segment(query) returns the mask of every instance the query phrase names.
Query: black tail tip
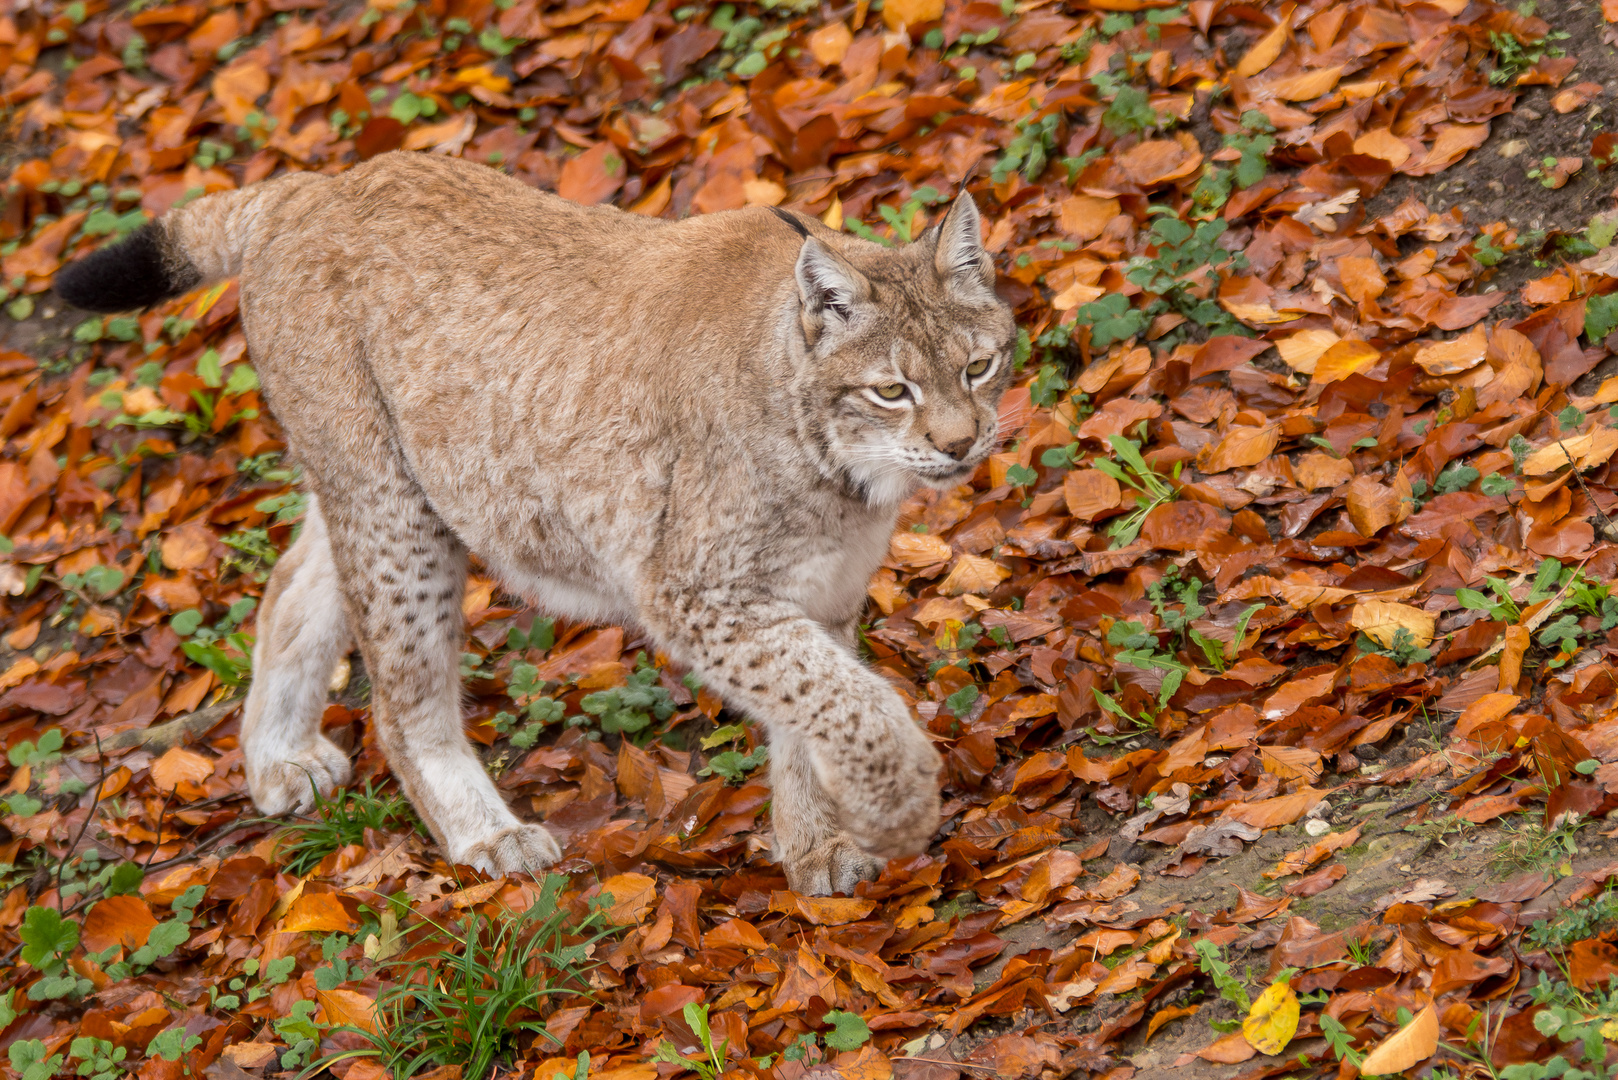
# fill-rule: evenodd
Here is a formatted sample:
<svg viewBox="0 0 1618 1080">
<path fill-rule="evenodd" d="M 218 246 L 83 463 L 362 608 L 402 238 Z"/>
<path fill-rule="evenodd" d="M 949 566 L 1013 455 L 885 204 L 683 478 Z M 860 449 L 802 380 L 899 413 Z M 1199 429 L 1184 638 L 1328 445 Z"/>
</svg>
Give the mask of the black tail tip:
<svg viewBox="0 0 1618 1080">
<path fill-rule="evenodd" d="M 197 284 L 200 276 L 182 260 L 171 256 L 166 235 L 157 222 L 149 222 L 120 242 L 100 248 L 83 258 L 60 268 L 55 276 L 54 289 L 58 297 L 70 305 L 91 312 L 110 313 L 144 308 L 182 294 Z"/>
</svg>

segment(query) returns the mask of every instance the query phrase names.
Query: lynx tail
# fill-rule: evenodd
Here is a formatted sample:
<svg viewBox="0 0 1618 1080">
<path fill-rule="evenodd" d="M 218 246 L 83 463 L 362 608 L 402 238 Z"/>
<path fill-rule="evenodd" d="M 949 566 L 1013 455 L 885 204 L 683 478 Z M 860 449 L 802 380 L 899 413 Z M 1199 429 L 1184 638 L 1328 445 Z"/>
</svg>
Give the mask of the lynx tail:
<svg viewBox="0 0 1618 1080">
<path fill-rule="evenodd" d="M 147 307 L 182 294 L 206 282 L 216 281 L 240 273 L 243 255 L 266 212 L 306 185 L 330 180 L 318 174 L 299 173 L 244 189 L 205 196 L 141 227 L 123 241 L 104 247 L 58 270 L 54 291 L 64 302 L 85 310 L 108 313 Z"/>
</svg>

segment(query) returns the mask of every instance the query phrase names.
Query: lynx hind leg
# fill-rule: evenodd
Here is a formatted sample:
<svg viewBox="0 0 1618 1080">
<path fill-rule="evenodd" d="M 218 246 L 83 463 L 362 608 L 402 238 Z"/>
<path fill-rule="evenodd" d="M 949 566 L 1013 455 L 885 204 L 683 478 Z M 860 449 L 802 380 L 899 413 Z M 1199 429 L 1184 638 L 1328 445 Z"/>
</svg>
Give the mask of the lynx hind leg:
<svg viewBox="0 0 1618 1080">
<path fill-rule="evenodd" d="M 250 792 L 258 809 L 269 816 L 312 809 L 316 790 L 324 797 L 348 780 L 352 772 L 347 755 L 321 733 L 320 723 L 334 666 L 352 647 L 325 522 L 312 496 L 300 537 L 275 565 L 257 616 L 257 638 L 253 654 L 254 676 L 244 710 L 243 731 L 244 762 Z"/>
<path fill-rule="evenodd" d="M 780 729 L 770 733 L 771 753 L 769 773 L 772 790 L 771 813 L 775 839 L 775 856 L 785 870 L 791 890 L 803 895 L 852 894 L 859 881 L 877 879 L 886 863 L 864 852 L 851 836 L 837 827 L 835 806 L 819 782 L 802 737 Z"/>
<path fill-rule="evenodd" d="M 373 716 L 391 771 L 452 862 L 470 865 L 491 874 L 542 870 L 561 858 L 558 843 L 542 825 L 521 822 L 507 806 L 462 730 L 459 658 L 465 635 L 462 602 L 467 565 L 466 549 L 435 514 L 400 461 L 365 461 L 365 475 L 344 477 L 342 500 L 330 496 L 324 504 L 334 551 L 373 689 Z"/>
</svg>

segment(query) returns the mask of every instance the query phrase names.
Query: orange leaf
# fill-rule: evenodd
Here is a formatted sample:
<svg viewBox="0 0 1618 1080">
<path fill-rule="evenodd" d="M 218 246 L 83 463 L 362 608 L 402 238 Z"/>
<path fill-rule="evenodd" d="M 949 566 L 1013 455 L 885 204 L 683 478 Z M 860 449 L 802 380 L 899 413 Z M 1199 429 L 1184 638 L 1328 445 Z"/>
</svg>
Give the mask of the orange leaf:
<svg viewBox="0 0 1618 1080">
<path fill-rule="evenodd" d="M 375 1001 L 358 992 L 340 986 L 330 991 L 322 990 L 317 991 L 317 998 L 326 1015 L 327 1022 L 334 1025 L 355 1027 L 367 1032 L 375 1032 Z"/>
<path fill-rule="evenodd" d="M 292 905 L 281 926 L 283 932 L 350 932 L 359 927 L 335 893 L 303 893 Z"/>
<path fill-rule="evenodd" d="M 606 201 L 619 190 L 627 177 L 627 167 L 622 152 L 609 141 L 604 141 L 568 161 L 562 168 L 556 192 L 562 197 L 584 205 L 595 205 Z"/>
<path fill-rule="evenodd" d="M 1313 788 L 1305 788 L 1295 793 L 1249 803 L 1239 803 L 1226 808 L 1223 814 L 1225 818 L 1243 822 L 1261 829 L 1268 829 L 1295 822 L 1324 799 L 1324 793 Z"/>
<path fill-rule="evenodd" d="M 158 923 L 145 900 L 137 896 L 120 895 L 105 898 L 91 908 L 85 919 L 81 939 L 87 951 L 99 952 L 116 945 L 131 949 L 144 945 L 150 932 Z"/>
<path fill-rule="evenodd" d="M 1362 537 L 1374 537 L 1386 526 L 1402 521 L 1410 515 L 1412 509 L 1406 493 L 1383 484 L 1365 474 L 1354 478 L 1349 484 L 1345 500 L 1350 521 Z"/>
<path fill-rule="evenodd" d="M 1437 1012 L 1432 1004 L 1428 1004 L 1410 1023 L 1380 1044 L 1366 1056 L 1360 1066 L 1361 1076 L 1383 1076 L 1401 1073 L 1433 1055 L 1437 1049 L 1439 1026 Z"/>
<path fill-rule="evenodd" d="M 1199 453 L 1198 467 L 1203 472 L 1213 474 L 1236 468 L 1255 466 L 1270 457 L 1279 441 L 1280 430 L 1277 425 L 1254 427 L 1233 425 L 1222 440 Z"/>
<path fill-rule="evenodd" d="M 729 919 L 703 936 L 703 948 L 741 948 L 756 951 L 765 950 L 768 946 L 766 941 L 758 931 L 749 923 L 740 919 Z"/>
<path fill-rule="evenodd" d="M 800 895 L 796 897 L 795 906 L 798 914 L 811 924 L 830 926 L 842 925 L 860 920 L 876 909 L 875 901 L 858 898 L 809 897 Z"/>
<path fill-rule="evenodd" d="M 197 785 L 214 773 L 215 763 L 214 759 L 176 745 L 150 765 L 151 776 L 155 785 L 162 791 L 172 791 L 181 784 Z"/>
<path fill-rule="evenodd" d="M 1150 1019 L 1144 1042 L 1149 1042 L 1152 1036 L 1162 1027 L 1173 1020 L 1193 1015 L 1202 1008 L 1202 1003 L 1183 1006 L 1171 1006 L 1158 1010 Z"/>
<path fill-rule="evenodd" d="M 1223 1036 L 1196 1054 L 1198 1058 L 1221 1064 L 1237 1064 L 1251 1059 L 1257 1052 L 1246 1039 L 1242 1032 L 1236 1031 Z"/>
<path fill-rule="evenodd" d="M 1314 385 L 1340 380 L 1370 368 L 1381 359 L 1380 352 L 1367 343 L 1356 339 L 1343 339 L 1325 350 L 1315 363 L 1312 381 Z"/>
<path fill-rule="evenodd" d="M 1234 74 L 1246 80 L 1261 73 L 1273 63 L 1280 54 L 1286 43 L 1290 32 L 1293 8 L 1289 5 L 1276 25 L 1254 44 L 1244 55 L 1234 70 Z"/>
<path fill-rule="evenodd" d="M 182 570 L 200 567 L 207 563 L 212 553 L 213 546 L 218 542 L 212 530 L 200 521 L 194 521 L 165 534 L 161 544 L 161 555 L 164 565 L 171 569 Z"/>
<path fill-rule="evenodd" d="M 1272 880 L 1291 875 L 1304 873 L 1336 852 L 1357 842 L 1364 824 L 1360 824 L 1345 832 L 1328 834 L 1314 843 L 1287 854 L 1273 867 L 1262 874 L 1264 878 Z"/>
<path fill-rule="evenodd" d="M 612 896 L 613 903 L 606 913 L 606 920 L 616 926 L 634 925 L 643 921 L 656 897 L 656 881 L 644 874 L 628 873 L 612 877 L 601 883 L 600 894 Z"/>
<path fill-rule="evenodd" d="M 1060 226 L 1064 232 L 1082 241 L 1089 241 L 1098 238 L 1107 224 L 1120 213 L 1119 199 L 1077 194 L 1062 201 L 1060 212 Z"/>
<path fill-rule="evenodd" d="M 1346 294 L 1358 304 L 1379 298 L 1387 288 L 1387 281 L 1374 258 L 1360 256 L 1346 256 L 1338 260 L 1339 272 Z"/>
</svg>

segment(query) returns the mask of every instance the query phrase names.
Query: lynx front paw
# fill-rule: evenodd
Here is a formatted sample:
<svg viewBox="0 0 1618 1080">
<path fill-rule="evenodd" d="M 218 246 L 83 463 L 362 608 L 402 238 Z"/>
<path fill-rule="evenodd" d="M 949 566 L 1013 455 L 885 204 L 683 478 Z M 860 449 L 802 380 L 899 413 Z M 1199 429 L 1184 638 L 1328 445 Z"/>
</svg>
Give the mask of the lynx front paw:
<svg viewBox="0 0 1618 1080">
<path fill-rule="evenodd" d="M 860 881 L 877 879 L 886 864 L 863 851 L 852 838 L 844 834 L 833 834 L 802 855 L 788 858 L 784 867 L 790 888 L 801 895 L 822 896 L 834 893 L 852 894 Z"/>
<path fill-rule="evenodd" d="M 882 860 L 924 852 L 938 828 L 940 804 L 938 776 L 943 759 L 919 729 L 906 718 L 885 747 L 877 747 L 873 757 L 859 761 L 852 769 L 845 766 L 839 781 L 825 786 L 838 803 L 842 827 L 865 852 Z"/>
<path fill-rule="evenodd" d="M 520 824 L 497 831 L 476 842 L 461 848 L 453 861 L 474 867 L 491 876 L 518 872 L 538 873 L 561 859 L 561 849 L 554 837 L 540 824 Z"/>
<path fill-rule="evenodd" d="M 247 753 L 246 771 L 250 793 L 257 808 L 267 816 L 307 812 L 314 807 L 316 790 L 323 797 L 328 796 L 351 777 L 351 767 L 347 755 L 329 740 L 321 736 L 309 746 L 292 753 Z"/>
</svg>

